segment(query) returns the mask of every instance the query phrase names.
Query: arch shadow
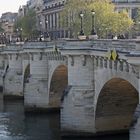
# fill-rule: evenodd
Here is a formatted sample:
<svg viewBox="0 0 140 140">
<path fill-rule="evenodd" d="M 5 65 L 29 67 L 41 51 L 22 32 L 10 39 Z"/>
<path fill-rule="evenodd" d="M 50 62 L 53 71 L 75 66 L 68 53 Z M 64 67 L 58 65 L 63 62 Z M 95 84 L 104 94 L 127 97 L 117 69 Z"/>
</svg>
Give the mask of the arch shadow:
<svg viewBox="0 0 140 140">
<path fill-rule="evenodd" d="M 54 71 L 51 78 L 49 92 L 49 107 L 54 108 L 59 108 L 61 104 L 61 100 L 63 93 L 63 92 L 67 86 L 68 84 L 68 70 L 66 66 L 64 65 L 59 65 Z"/>
<path fill-rule="evenodd" d="M 99 133 L 104 133 L 121 132 L 128 131 L 130 127 L 136 107 L 139 102 L 139 94 L 135 87 L 126 80 L 119 78 L 114 78 L 105 83 L 105 84 L 101 90 L 99 95 L 97 101 L 95 112 L 95 124 L 96 132 Z"/>
</svg>

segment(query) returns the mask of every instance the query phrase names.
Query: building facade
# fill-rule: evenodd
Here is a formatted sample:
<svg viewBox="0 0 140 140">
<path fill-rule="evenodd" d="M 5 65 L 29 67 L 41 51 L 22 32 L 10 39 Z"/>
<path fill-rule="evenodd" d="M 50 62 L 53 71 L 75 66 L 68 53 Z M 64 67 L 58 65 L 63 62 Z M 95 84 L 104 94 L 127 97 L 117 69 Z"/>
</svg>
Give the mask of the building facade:
<svg viewBox="0 0 140 140">
<path fill-rule="evenodd" d="M 60 21 L 60 12 L 63 10 L 65 3 L 68 0 L 29 0 L 27 3 L 27 5 L 20 6 L 18 12 L 18 17 L 22 17 L 25 16 L 28 10 L 29 9 L 33 9 L 36 11 L 37 15 L 37 30 L 43 33 L 48 33 L 51 38 L 51 39 L 64 38 L 68 38 L 72 37 L 71 32 L 69 28 L 65 28 L 61 26 Z M 124 9 L 126 9 L 128 12 L 130 17 L 134 19 L 136 16 L 138 8 L 140 8 L 140 0 L 112 0 L 112 2 L 116 5 L 116 9 L 118 12 Z M 10 37 L 13 32 L 13 28 L 14 22 L 16 18 L 17 14 L 15 13 L 8 12 L 3 14 L 2 13 L 1 21 L 3 24 L 3 26 L 2 26 L 6 32 L 6 33 Z"/>
<path fill-rule="evenodd" d="M 51 38 L 52 39 L 63 38 L 70 37 L 70 31 L 67 30 L 69 29 L 66 29 L 62 27 L 61 28 L 60 21 L 60 13 L 62 10 L 64 6 L 66 0 L 46 0 L 42 1 L 44 2 L 44 7 L 42 7 L 42 8 L 38 13 L 38 25 L 40 25 L 41 32 L 42 31 L 48 32 Z"/>
<path fill-rule="evenodd" d="M 1 17 L 1 26 L 3 30 L 3 33 L 1 33 L 1 37 L 7 39 L 5 40 L 10 40 L 8 41 L 12 40 L 12 36 L 14 35 L 14 23 L 17 17 L 17 13 L 5 12 L 7 13 L 3 13 Z"/>
<path fill-rule="evenodd" d="M 52 39 L 61 38 L 69 38 L 71 37 L 71 33 L 69 29 L 67 28 L 61 27 L 60 22 L 60 12 L 61 12 L 63 8 L 65 3 L 68 0 L 42 0 L 42 8 L 40 5 L 37 11 L 38 21 L 38 29 L 42 32 L 48 32 Z M 116 9 L 118 12 L 124 9 L 126 9 L 128 12 L 130 17 L 134 19 L 136 16 L 138 8 L 140 8 L 140 0 L 112 0 L 112 2 L 116 5 Z"/>
<path fill-rule="evenodd" d="M 136 17 L 137 11 L 140 7 L 140 0 L 112 0 L 113 3 L 115 3 L 117 11 L 122 11 L 120 10 L 126 9 L 128 12 L 130 17 L 133 19 Z"/>
</svg>

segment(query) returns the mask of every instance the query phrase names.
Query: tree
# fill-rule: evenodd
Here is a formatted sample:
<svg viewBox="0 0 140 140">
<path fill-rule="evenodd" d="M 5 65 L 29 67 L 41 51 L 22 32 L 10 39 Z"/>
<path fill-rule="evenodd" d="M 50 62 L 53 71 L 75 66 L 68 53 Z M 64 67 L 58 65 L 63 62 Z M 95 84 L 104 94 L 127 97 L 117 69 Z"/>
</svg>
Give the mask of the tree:
<svg viewBox="0 0 140 140">
<path fill-rule="evenodd" d="M 34 10 L 32 9 L 30 9 L 24 17 L 18 19 L 15 24 L 15 29 L 22 29 L 22 35 L 26 37 L 28 37 L 32 36 L 34 32 L 36 29 L 36 14 Z"/>
<path fill-rule="evenodd" d="M 71 0 L 67 1 L 62 12 L 60 14 L 60 25 L 61 27 L 70 29 L 72 32 L 73 37 L 76 37 L 78 32 L 80 31 L 80 18 L 79 16 L 81 11 L 83 11 L 84 15 L 84 20 L 86 20 L 86 16 L 85 16 L 87 9 L 86 11 L 87 7 L 87 3 L 83 2 L 85 1 L 75 0 Z M 84 28 L 84 30 L 86 33 L 86 29 L 88 28 Z M 83 26 L 84 27 L 85 27 L 85 21 Z"/>
<path fill-rule="evenodd" d="M 125 11 L 119 12 L 119 13 L 115 11 L 115 5 L 109 0 L 96 0 L 92 1 L 70 0 L 65 4 L 65 6 L 61 14 L 61 24 L 65 27 L 71 28 L 72 32 L 76 35 L 77 33 L 80 29 L 80 21 L 79 14 L 81 10 L 84 14 L 83 21 L 84 22 L 83 27 L 84 30 L 86 35 L 90 34 L 92 26 L 92 17 L 91 11 L 94 10 L 95 12 L 94 18 L 95 20 L 95 24 L 94 26 L 99 37 L 104 38 L 105 38 L 107 34 L 117 35 L 126 33 L 127 32 L 130 30 L 132 25 L 133 25 L 133 21 L 129 18 L 128 13 Z"/>
<path fill-rule="evenodd" d="M 113 13 L 113 16 L 111 18 L 111 25 L 112 23 L 111 28 L 112 26 L 111 32 L 115 35 L 119 35 L 129 33 L 127 32 L 131 31 L 131 27 L 132 29 L 134 22 L 133 24 L 133 20 L 129 17 L 127 12 L 124 10 L 118 13 L 118 12 Z"/>
</svg>

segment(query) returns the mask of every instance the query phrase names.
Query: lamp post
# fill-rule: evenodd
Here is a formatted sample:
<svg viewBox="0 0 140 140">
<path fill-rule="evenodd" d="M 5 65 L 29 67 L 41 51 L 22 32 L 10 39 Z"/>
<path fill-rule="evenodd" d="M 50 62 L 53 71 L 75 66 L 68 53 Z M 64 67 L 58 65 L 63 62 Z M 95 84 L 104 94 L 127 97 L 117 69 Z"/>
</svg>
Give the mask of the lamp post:
<svg viewBox="0 0 140 140">
<path fill-rule="evenodd" d="M 96 35 L 95 28 L 95 11 L 93 10 L 91 11 L 92 15 L 92 26 L 91 35 Z"/>
<path fill-rule="evenodd" d="M 47 31 L 48 24 L 48 20 L 45 21 L 46 29 Z"/>
<path fill-rule="evenodd" d="M 22 41 L 22 30 L 24 29 L 20 28 L 20 41 Z"/>
<path fill-rule="evenodd" d="M 48 25 L 49 21 L 47 20 L 45 21 L 46 29 L 46 35 L 47 39 L 49 36 L 48 29 Z"/>
<path fill-rule="evenodd" d="M 84 35 L 83 26 L 83 18 L 84 14 L 81 12 L 80 12 L 81 24 L 81 28 L 79 36 L 80 35 Z"/>
<path fill-rule="evenodd" d="M 17 28 L 16 30 L 17 34 L 16 32 L 17 36 L 16 34 L 17 38 L 16 40 L 18 43 L 19 39 L 19 29 Z"/>
<path fill-rule="evenodd" d="M 40 33 L 42 30 L 42 22 L 41 21 L 39 22 L 40 26 Z"/>
<path fill-rule="evenodd" d="M 39 41 L 42 41 L 42 21 L 39 22 L 40 26 L 40 34 Z"/>
<path fill-rule="evenodd" d="M 22 30 L 24 29 L 20 28 L 17 28 L 16 30 L 19 38 L 20 39 L 16 41 L 22 41 Z"/>
<path fill-rule="evenodd" d="M 108 28 L 107 27 L 105 28 L 106 32 L 106 39 L 108 39 Z"/>
</svg>

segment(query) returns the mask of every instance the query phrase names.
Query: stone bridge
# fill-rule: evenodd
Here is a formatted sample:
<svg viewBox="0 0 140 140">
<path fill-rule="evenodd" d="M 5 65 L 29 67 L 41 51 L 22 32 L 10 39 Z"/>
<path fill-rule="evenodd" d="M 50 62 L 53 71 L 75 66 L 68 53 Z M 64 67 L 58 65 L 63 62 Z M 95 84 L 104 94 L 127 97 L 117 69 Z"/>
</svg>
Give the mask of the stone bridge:
<svg viewBox="0 0 140 140">
<path fill-rule="evenodd" d="M 0 85 L 3 90 L 4 95 L 9 95 L 24 96 L 24 100 L 25 110 L 29 111 L 33 109 L 46 110 L 61 108 L 61 129 L 64 134 L 90 134 L 88 135 L 98 134 L 122 132 L 130 129 L 130 139 L 133 139 L 135 133 L 139 134 L 138 129 L 140 127 L 139 120 L 140 108 L 139 104 L 140 96 L 139 98 L 140 82 L 140 42 L 136 40 L 102 40 L 86 41 L 71 40 L 67 41 L 47 42 L 27 42 L 24 44 L 15 44 L 7 46 L 0 46 Z"/>
</svg>

